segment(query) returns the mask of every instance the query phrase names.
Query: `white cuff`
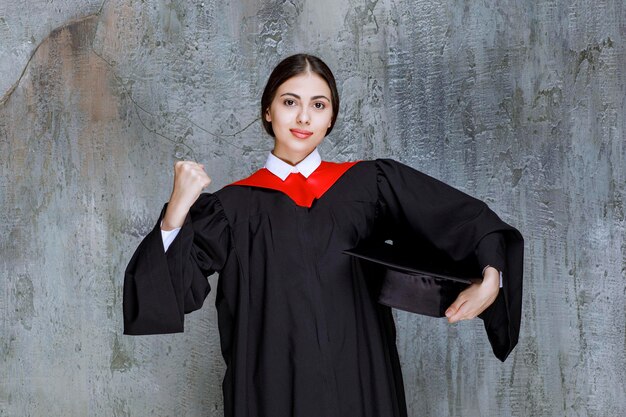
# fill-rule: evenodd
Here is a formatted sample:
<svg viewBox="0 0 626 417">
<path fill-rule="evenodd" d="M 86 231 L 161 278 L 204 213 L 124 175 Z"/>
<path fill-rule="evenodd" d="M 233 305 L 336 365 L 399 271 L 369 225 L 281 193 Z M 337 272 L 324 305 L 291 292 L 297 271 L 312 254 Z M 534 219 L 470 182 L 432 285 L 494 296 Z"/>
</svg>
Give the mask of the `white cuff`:
<svg viewBox="0 0 626 417">
<path fill-rule="evenodd" d="M 177 235 L 181 228 L 179 227 L 172 230 L 168 231 L 161 230 L 161 234 L 163 242 L 164 250 L 165 253 Z M 161 220 L 160 227 L 162 227 L 162 222 Z"/>
</svg>

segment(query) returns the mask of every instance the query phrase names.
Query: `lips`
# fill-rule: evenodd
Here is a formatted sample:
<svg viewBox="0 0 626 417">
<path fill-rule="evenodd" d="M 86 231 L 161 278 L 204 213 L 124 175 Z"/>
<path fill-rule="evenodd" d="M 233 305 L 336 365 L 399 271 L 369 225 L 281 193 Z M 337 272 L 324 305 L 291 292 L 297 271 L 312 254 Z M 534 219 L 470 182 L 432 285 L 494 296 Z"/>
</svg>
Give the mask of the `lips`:
<svg viewBox="0 0 626 417">
<path fill-rule="evenodd" d="M 309 137 L 314 133 L 306 130 L 294 129 L 290 129 L 290 132 L 295 136 L 301 139 L 305 139 Z"/>
</svg>

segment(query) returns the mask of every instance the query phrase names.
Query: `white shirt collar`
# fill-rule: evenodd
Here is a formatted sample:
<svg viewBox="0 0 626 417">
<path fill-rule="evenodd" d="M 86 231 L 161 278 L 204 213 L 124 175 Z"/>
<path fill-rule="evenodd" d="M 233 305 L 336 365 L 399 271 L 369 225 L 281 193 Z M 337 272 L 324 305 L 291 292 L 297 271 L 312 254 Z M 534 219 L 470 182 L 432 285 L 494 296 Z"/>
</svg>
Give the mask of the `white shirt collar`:
<svg viewBox="0 0 626 417">
<path fill-rule="evenodd" d="M 264 167 L 277 176 L 283 181 L 287 178 L 290 173 L 301 173 L 306 178 L 320 166 L 321 162 L 321 157 L 316 147 L 306 158 L 294 166 L 284 161 L 277 157 L 271 152 L 269 154 Z"/>
</svg>

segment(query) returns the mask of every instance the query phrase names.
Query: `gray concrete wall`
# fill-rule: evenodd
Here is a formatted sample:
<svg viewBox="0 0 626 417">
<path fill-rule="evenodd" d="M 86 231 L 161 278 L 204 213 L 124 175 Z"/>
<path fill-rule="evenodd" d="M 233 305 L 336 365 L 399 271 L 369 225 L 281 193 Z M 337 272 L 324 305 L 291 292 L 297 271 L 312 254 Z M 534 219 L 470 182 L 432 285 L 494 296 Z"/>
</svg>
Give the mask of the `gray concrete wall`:
<svg viewBox="0 0 626 417">
<path fill-rule="evenodd" d="M 526 238 L 524 312 L 519 345 L 504 365 L 492 357 L 479 320 L 454 325 L 401 312 L 396 314 L 410 416 L 601 416 L 626 414 L 626 245 L 624 208 L 626 201 L 625 76 L 626 7 L 621 0 L 444 2 L 428 0 L 245 2 L 202 1 L 1 2 L 0 10 L 0 416 L 222 416 L 221 381 L 223 369 L 212 293 L 201 311 L 188 316 L 185 334 L 143 337 L 122 337 L 121 289 L 124 269 L 139 240 L 150 230 L 170 192 L 173 162 L 180 157 L 205 162 L 216 189 L 259 168 L 272 144 L 256 120 L 261 90 L 272 66 L 290 53 L 305 51 L 322 56 L 336 72 L 343 101 L 339 123 L 320 149 L 329 161 L 391 156 L 487 201 L 505 220 L 518 227 Z"/>
</svg>

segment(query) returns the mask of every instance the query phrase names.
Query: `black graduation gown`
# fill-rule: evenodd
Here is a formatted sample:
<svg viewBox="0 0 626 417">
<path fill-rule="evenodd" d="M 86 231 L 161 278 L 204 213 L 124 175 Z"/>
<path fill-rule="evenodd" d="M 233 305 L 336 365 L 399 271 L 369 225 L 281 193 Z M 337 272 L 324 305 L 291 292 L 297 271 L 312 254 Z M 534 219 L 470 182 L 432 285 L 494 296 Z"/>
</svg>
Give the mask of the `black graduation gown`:
<svg viewBox="0 0 626 417">
<path fill-rule="evenodd" d="M 517 343 L 521 308 L 521 272 L 522 241 L 518 231 L 500 220 L 485 203 L 394 160 L 361 161 L 350 168 L 309 208 L 296 205 L 286 194 L 270 189 L 231 185 L 213 193 L 200 194 L 168 251 L 164 252 L 159 224 L 166 210 L 166 203 L 153 230 L 141 242 L 126 269 L 124 287 L 124 333 L 132 335 L 183 332 L 184 314 L 200 308 L 210 289 L 206 276 L 219 271 L 216 299 L 221 348 L 227 368 L 223 381 L 224 410 L 227 417 L 326 416 L 398 417 L 407 415 L 401 370 L 396 345 L 396 331 L 391 309 L 376 302 L 380 283 L 368 275 L 362 264 L 341 251 L 355 247 L 361 240 L 374 238 L 389 239 L 409 233 L 427 240 L 457 260 L 475 254 L 483 265 L 490 264 L 504 270 L 504 285 L 495 303 L 482 315 L 495 353 L 502 361 Z"/>
</svg>

